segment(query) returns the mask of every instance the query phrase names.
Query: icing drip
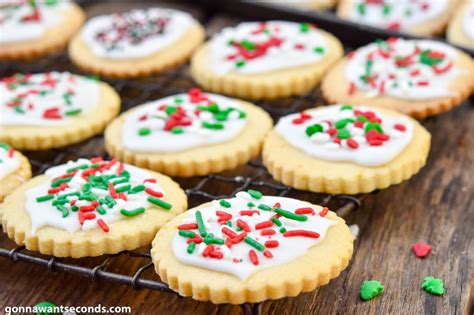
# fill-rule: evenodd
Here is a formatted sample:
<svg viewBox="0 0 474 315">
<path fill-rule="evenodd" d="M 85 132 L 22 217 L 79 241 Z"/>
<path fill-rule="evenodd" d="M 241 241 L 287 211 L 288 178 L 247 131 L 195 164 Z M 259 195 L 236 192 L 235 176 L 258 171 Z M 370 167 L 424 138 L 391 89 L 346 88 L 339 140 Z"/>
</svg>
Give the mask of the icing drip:
<svg viewBox="0 0 474 315">
<path fill-rule="evenodd" d="M 172 241 L 172 249 L 177 260 L 184 264 L 231 274 L 243 281 L 259 270 L 290 262 L 303 255 L 312 247 L 324 240 L 328 228 L 338 223 L 324 217 L 329 209 L 325 208 L 317 213 L 308 203 L 293 199 L 280 197 L 262 196 L 260 192 L 251 190 L 247 192 L 239 192 L 235 198 L 213 201 L 209 206 L 189 211 L 184 219 Z"/>
<path fill-rule="evenodd" d="M 140 152 L 175 152 L 206 145 L 224 142 L 237 136 L 246 123 L 246 114 L 236 100 L 218 95 L 207 93 L 203 93 L 198 89 L 192 89 L 186 94 L 179 94 L 148 103 L 141 106 L 128 115 L 122 127 L 122 142 L 127 149 Z"/>
<path fill-rule="evenodd" d="M 277 21 L 251 22 L 242 23 L 232 28 L 225 28 L 219 33 L 213 37 L 210 43 L 210 50 L 209 60 L 212 70 L 219 75 L 231 72 L 242 74 L 262 73 L 280 69 L 290 68 L 318 62 L 327 54 L 328 49 L 326 41 L 319 31 L 312 24 Z"/>
<path fill-rule="evenodd" d="M 373 26 L 380 27 L 392 30 L 405 30 L 422 23 L 436 18 L 443 14 L 448 8 L 449 0 L 354 0 L 350 15 L 350 19 L 360 23 L 368 24 Z"/>
<path fill-rule="evenodd" d="M 31 0 L 9 0 L 0 5 L 0 43 L 12 43 L 36 39 L 42 37 L 48 28 L 57 25 L 62 22 L 62 11 L 67 10 L 70 6 L 69 1 L 65 0 L 58 1 L 54 0 L 43 1 Z"/>
<path fill-rule="evenodd" d="M 332 161 L 350 162 L 365 166 L 378 166 L 389 162 L 398 156 L 411 141 L 413 132 L 413 123 L 405 117 L 390 117 L 376 111 L 361 107 L 353 107 L 349 105 L 334 105 L 332 106 L 322 107 L 297 114 L 292 114 L 281 118 L 276 126 L 276 130 L 288 143 L 312 156 L 323 160 Z"/>
<path fill-rule="evenodd" d="M 136 58 L 140 58 L 148 56 L 175 43 L 187 31 L 189 27 L 198 23 L 188 14 L 183 12 L 167 9 L 153 8 L 144 10 L 134 10 L 121 14 L 97 16 L 89 20 L 84 27 L 81 33 L 82 37 L 95 55 L 101 57 L 117 59 Z"/>
<path fill-rule="evenodd" d="M 2 79 L 0 83 L 0 110 L 2 114 L 0 117 L 0 125 L 30 125 L 39 126 L 62 125 L 66 124 L 74 118 L 94 109 L 97 105 L 99 101 L 100 91 L 100 86 L 96 80 L 71 74 L 67 72 L 49 72 L 51 73 L 33 74 L 19 74 Z"/>
<path fill-rule="evenodd" d="M 348 56 L 349 60 L 345 70 L 345 79 L 351 83 L 347 93 L 351 94 L 358 90 L 366 92 L 368 97 L 375 97 L 379 95 L 385 95 L 405 99 L 423 100 L 454 95 L 449 89 L 450 82 L 463 72 L 453 66 L 457 56 L 456 50 L 446 44 L 428 40 L 405 40 L 398 38 L 391 38 L 386 41 L 381 40 L 359 49 Z"/>
<path fill-rule="evenodd" d="M 15 150 L 8 145 L 4 143 L 0 143 L 0 180 L 3 179 L 10 174 L 17 170 L 20 166 L 20 160 L 15 152 Z"/>
<path fill-rule="evenodd" d="M 171 209 L 171 204 L 161 200 L 164 193 L 162 189 L 150 173 L 142 169 L 113 160 L 109 162 L 99 157 L 90 159 L 82 159 L 62 165 L 48 169 L 45 174 L 48 178 L 47 182 L 30 189 L 26 193 L 26 210 L 30 216 L 33 236 L 38 228 L 48 226 L 65 230 L 71 233 L 78 231 L 86 231 L 92 229 L 100 228 L 105 232 L 109 231 L 109 223 L 144 214 L 151 207 L 157 207 L 165 211 Z"/>
<path fill-rule="evenodd" d="M 464 15 L 463 22 L 463 29 L 466 35 L 469 39 L 474 40 L 474 2 L 472 2 L 468 7 Z"/>
</svg>

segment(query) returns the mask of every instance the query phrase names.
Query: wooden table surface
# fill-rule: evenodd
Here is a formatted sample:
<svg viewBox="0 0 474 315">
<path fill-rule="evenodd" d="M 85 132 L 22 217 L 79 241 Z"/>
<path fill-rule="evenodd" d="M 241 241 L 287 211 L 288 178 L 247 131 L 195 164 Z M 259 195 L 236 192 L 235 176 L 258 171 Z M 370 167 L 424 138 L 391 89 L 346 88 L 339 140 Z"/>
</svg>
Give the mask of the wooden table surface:
<svg viewBox="0 0 474 315">
<path fill-rule="evenodd" d="M 350 224 L 357 224 L 360 228 L 360 233 L 355 245 L 355 253 L 348 268 L 336 279 L 316 291 L 291 298 L 264 302 L 261 309 L 263 314 L 455 314 L 474 314 L 474 262 L 474 209 L 473 205 L 474 185 L 474 147 L 474 107 L 467 102 L 450 112 L 422 122 L 433 135 L 432 149 L 426 166 L 413 178 L 399 185 L 368 195 L 364 200 L 362 207 L 346 218 Z M 19 262 L 15 264 L 6 259 L 0 259 L 0 307 L 18 305 L 29 306 L 46 299 L 58 305 L 93 306 L 100 304 L 106 306 L 126 305 L 131 307 L 134 314 L 238 314 L 242 312 L 241 307 L 228 305 L 218 306 L 147 289 L 136 290 L 128 286 L 93 280 L 70 274 L 48 271 L 42 267 Z M 385 290 L 382 295 L 368 302 L 360 301 L 359 291 L 362 281 L 375 278 L 384 284 Z M 423 278 L 429 275 L 444 279 L 446 293 L 441 297 L 431 295 L 420 289 Z M 417 241 L 425 241 L 433 246 L 433 252 L 425 259 L 418 259 L 411 253 L 410 246 Z M 213 31 L 230 22 L 229 18 L 215 17 L 206 25 L 209 33 Z M 110 7 L 98 6 L 91 9 L 89 13 L 111 11 Z M 11 241 L 0 235 L 0 247 L 12 247 Z M 132 270 L 137 266 L 126 266 Z"/>
</svg>

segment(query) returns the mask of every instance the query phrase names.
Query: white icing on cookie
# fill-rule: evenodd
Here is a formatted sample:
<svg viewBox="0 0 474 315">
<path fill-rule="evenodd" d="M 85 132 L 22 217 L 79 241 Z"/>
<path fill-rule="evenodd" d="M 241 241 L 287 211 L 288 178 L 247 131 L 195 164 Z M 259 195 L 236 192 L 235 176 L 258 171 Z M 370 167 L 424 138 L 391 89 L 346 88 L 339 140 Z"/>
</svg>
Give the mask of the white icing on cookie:
<svg viewBox="0 0 474 315">
<path fill-rule="evenodd" d="M 176 152 L 201 146 L 225 142 L 238 136 L 247 121 L 246 114 L 237 100 L 210 93 L 203 93 L 197 89 L 193 89 L 187 94 L 179 94 L 144 104 L 134 110 L 126 117 L 122 129 L 122 142 L 125 148 L 138 152 Z"/>
<path fill-rule="evenodd" d="M 370 44 L 355 51 L 349 58 L 344 74 L 347 81 L 354 86 L 354 91 L 349 90 L 349 94 L 357 90 L 366 92 L 368 97 L 375 97 L 379 95 L 386 95 L 404 99 L 423 100 L 451 96 L 455 94 L 449 90 L 451 82 L 463 72 L 454 66 L 458 53 L 455 49 L 444 43 L 427 40 L 406 40 L 393 38 L 388 40 Z"/>
<path fill-rule="evenodd" d="M 270 21 L 268 22 L 246 22 L 233 27 L 227 27 L 213 37 L 210 42 L 209 64 L 212 71 L 218 74 L 234 73 L 243 74 L 254 74 L 318 63 L 328 52 L 328 46 L 322 34 L 314 27 L 307 23 L 299 23 L 280 21 Z"/>
<path fill-rule="evenodd" d="M 247 192 L 239 192 L 235 198 L 225 199 L 225 202 L 230 203 L 230 207 L 225 207 L 216 200 L 210 205 L 199 209 L 188 211 L 179 228 L 184 224 L 192 224 L 197 222 L 196 211 L 200 211 L 207 234 L 213 233 L 213 239 L 218 239 L 225 244 L 212 244 L 214 247 L 211 253 L 206 249 L 208 240 L 203 236 L 204 241 L 196 245 L 193 253 L 188 253 L 188 237 L 180 235 L 177 231 L 172 242 L 173 253 L 177 260 L 186 265 L 190 265 L 233 275 L 243 281 L 250 277 L 257 271 L 274 266 L 290 262 L 304 255 L 311 248 L 324 240 L 328 228 L 338 223 L 334 221 L 323 217 L 326 209 L 322 212 L 316 212 L 308 203 L 294 199 L 280 197 L 264 196 L 259 199 L 252 198 Z M 278 214 L 271 209 L 276 203 L 280 203 L 279 207 L 294 214 L 295 210 L 303 208 L 310 213 L 297 215 L 300 217 L 304 217 L 306 221 L 298 221 L 281 216 L 279 220 L 285 230 L 280 231 L 280 227 L 270 219 Z M 289 236 L 297 230 L 309 231 L 316 238 L 304 236 Z M 247 232 L 238 230 L 238 220 L 244 222 L 251 229 Z M 251 238 L 260 244 L 259 249 L 252 246 L 247 238 Z M 200 238 L 198 228 L 184 231 L 196 233 L 195 242 Z M 241 215 L 241 210 L 245 211 L 252 210 L 254 215 Z M 238 238 L 243 233 L 248 237 L 237 243 Z M 266 211 L 257 207 L 262 204 L 269 207 Z M 268 232 L 273 234 L 262 235 L 262 230 Z M 227 221 L 231 221 L 231 226 L 225 225 Z M 249 206 L 247 202 L 252 202 L 255 206 Z M 219 223 L 226 215 L 228 218 Z M 257 258 L 252 261 L 251 255 Z"/>
<path fill-rule="evenodd" d="M 0 126 L 45 126 L 64 125 L 70 123 L 74 118 L 93 110 L 98 104 L 100 96 L 100 87 L 98 81 L 66 72 L 53 72 L 49 73 L 18 75 L 2 79 L 0 83 L 0 110 L 2 114 L 0 117 Z"/>
<path fill-rule="evenodd" d="M 63 21 L 63 12 L 70 8 L 70 4 L 68 0 L 62 0 L 49 4 L 45 1 L 9 0 L 0 4 L 0 44 L 13 43 L 37 39 L 43 36 L 46 31 L 50 28 L 57 25 Z"/>
<path fill-rule="evenodd" d="M 401 116 L 394 117 L 383 114 L 374 109 L 365 108 L 361 106 L 350 108 L 350 106 L 332 105 L 309 110 L 301 114 L 291 114 L 280 119 L 275 130 L 291 145 L 311 156 L 322 160 L 338 162 L 349 162 L 364 166 L 378 166 L 389 162 L 398 156 L 411 141 L 414 127 L 412 122 L 405 117 Z M 379 132 L 381 127 L 383 132 Z"/>
<path fill-rule="evenodd" d="M 3 179 L 10 174 L 17 170 L 20 166 L 20 160 L 18 156 L 14 150 L 9 146 L 3 143 L 0 143 L 0 180 Z"/>
<path fill-rule="evenodd" d="M 95 55 L 103 58 L 120 59 L 143 58 L 151 55 L 177 42 L 186 31 L 193 25 L 198 23 L 187 13 L 175 10 L 159 8 L 148 9 L 134 10 L 120 14 L 98 16 L 91 19 L 87 22 L 81 32 L 82 37 Z"/>
<path fill-rule="evenodd" d="M 449 0 L 352 0 L 353 4 L 351 10 L 349 18 L 354 21 L 378 27 L 395 30 L 405 30 L 436 18 L 443 14 L 449 7 Z"/>
<path fill-rule="evenodd" d="M 464 32 L 468 38 L 474 41 L 474 2 L 471 2 L 471 3 L 467 8 L 463 18 L 462 25 Z"/>
<path fill-rule="evenodd" d="M 31 227 L 33 236 L 40 227 L 48 226 L 64 230 L 72 233 L 78 231 L 86 231 L 92 229 L 101 228 L 108 233 L 108 224 L 120 220 L 127 219 L 128 216 L 121 213 L 122 208 L 128 211 L 144 208 L 138 215 L 146 215 L 147 209 L 155 206 L 148 201 L 149 195 L 148 188 L 163 195 L 163 190 L 150 173 L 142 169 L 130 165 L 117 162 L 99 162 L 86 159 L 79 160 L 48 169 L 44 174 L 48 177 L 48 181 L 30 189 L 26 193 L 26 211 L 31 219 Z M 59 177 L 72 172 L 73 168 L 81 166 L 76 173 L 70 176 L 71 179 L 59 184 L 53 184 Z M 115 176 L 107 180 L 108 184 L 104 183 L 99 180 L 92 180 L 91 176 L 95 178 L 102 176 Z M 54 202 L 60 199 L 67 200 L 65 204 L 59 204 L 67 210 L 64 210 L 58 207 Z M 55 195 L 52 199 L 41 201 L 36 198 L 50 195 Z M 99 169 L 90 176 L 85 174 L 92 168 Z M 142 190 L 135 192 L 131 192 L 134 188 L 143 185 Z M 60 195 L 77 193 L 62 199 Z M 119 191 L 128 187 L 130 185 L 129 189 L 122 191 L 124 196 L 121 196 Z M 113 183 L 115 194 L 109 187 Z M 61 190 L 57 192 L 51 191 L 51 189 Z M 92 209 L 82 208 L 92 206 Z M 126 176 L 127 171 L 131 177 Z M 63 211 L 67 213 L 65 217 Z"/>
</svg>

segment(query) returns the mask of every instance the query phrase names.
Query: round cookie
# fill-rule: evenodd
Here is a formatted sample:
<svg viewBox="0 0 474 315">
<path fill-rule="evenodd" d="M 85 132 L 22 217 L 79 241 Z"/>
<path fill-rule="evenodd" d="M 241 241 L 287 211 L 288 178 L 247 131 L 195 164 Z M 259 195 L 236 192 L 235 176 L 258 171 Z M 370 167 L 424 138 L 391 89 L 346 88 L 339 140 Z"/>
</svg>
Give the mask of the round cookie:
<svg viewBox="0 0 474 315">
<path fill-rule="evenodd" d="M 376 27 L 397 31 L 401 31 L 423 36 L 428 36 L 441 34 L 445 28 L 451 16 L 458 4 L 458 0 L 426 0 L 422 1 L 404 0 L 385 0 L 381 1 L 363 0 L 341 0 L 338 5 L 337 14 L 342 18 L 351 20 L 357 23 L 365 24 Z"/>
<path fill-rule="evenodd" d="M 324 285 L 337 276 L 347 266 L 353 252 L 353 238 L 345 222 L 334 213 L 325 208 L 295 199 L 281 197 L 263 196 L 260 192 L 250 190 L 246 192 L 238 192 L 235 198 L 216 200 L 192 209 L 168 222 L 158 233 L 152 244 L 152 258 L 157 272 L 162 280 L 182 296 L 189 296 L 197 300 L 235 304 L 260 302 L 267 299 L 276 299 L 295 295 L 313 290 L 317 287 Z"/>
<path fill-rule="evenodd" d="M 188 60 L 195 48 L 203 42 L 205 35 L 205 31 L 193 17 L 187 13 L 175 10 L 159 8 L 134 10 L 120 14 L 97 16 L 88 21 L 79 34 L 74 37 L 69 46 L 69 54 L 72 61 L 79 67 L 87 71 L 109 77 L 125 78 L 143 76 L 166 70 L 184 63 Z"/>
<path fill-rule="evenodd" d="M 131 250 L 150 244 L 158 229 L 169 220 L 186 209 L 187 204 L 185 195 L 178 185 L 166 176 L 115 161 L 104 161 L 99 157 L 90 159 L 81 159 L 48 169 L 44 175 L 37 176 L 17 189 L 4 199 L 2 224 L 5 232 L 19 245 L 25 245 L 27 249 L 58 257 L 73 257 L 98 256 L 104 254 L 113 254 L 125 250 Z"/>
<path fill-rule="evenodd" d="M 31 178 L 31 167 L 27 158 L 23 155 L 5 143 L 0 143 L 0 204 L 5 197 L 24 182 Z M 1 217 L 1 210 L 0 212 L 0 219 Z"/>
<path fill-rule="evenodd" d="M 0 60 L 30 59 L 61 50 L 67 43 L 74 33 L 79 30 L 85 19 L 85 15 L 79 6 L 72 2 L 61 0 L 44 1 L 32 0 L 27 1 L 17 0 L 10 0 L 0 5 L 0 46 Z"/>
<path fill-rule="evenodd" d="M 5 142 L 19 149 L 32 150 L 42 150 L 60 147 L 79 142 L 101 132 L 109 121 L 118 114 L 120 107 L 120 99 L 117 93 L 108 84 L 101 82 L 94 78 L 84 77 L 65 72 L 50 72 L 52 73 L 29 74 L 19 74 L 0 80 L 0 94 L 3 96 L 0 101 L 0 141 Z"/>
<path fill-rule="evenodd" d="M 309 110 L 283 117 L 266 139 L 262 154 L 264 164 L 275 179 L 297 189 L 336 194 L 348 194 L 367 193 L 377 189 L 382 189 L 407 179 L 418 172 L 425 164 L 429 152 L 431 135 L 417 121 L 395 112 L 380 108 L 372 110 L 362 106 L 340 105 L 333 105 Z"/>
<path fill-rule="evenodd" d="M 325 10 L 333 8 L 336 4 L 338 0 L 290 0 L 292 1 L 284 0 L 278 0 L 274 1 L 266 1 L 275 4 L 281 5 L 287 7 L 292 7 L 297 8 L 303 10 Z"/>
<path fill-rule="evenodd" d="M 116 118 L 107 128 L 105 132 L 105 144 L 108 152 L 121 161 L 164 173 L 171 176 L 189 176 L 204 175 L 234 168 L 259 155 L 264 138 L 272 126 L 272 120 L 266 112 L 252 104 L 238 100 L 214 94 L 205 93 L 198 89 L 192 89 L 187 93 L 174 95 L 138 106 Z"/>
<path fill-rule="evenodd" d="M 225 28 L 199 49 L 193 56 L 191 63 L 191 75 L 198 84 L 210 91 L 250 99 L 272 99 L 302 94 L 308 91 L 319 83 L 322 76 L 331 65 L 342 56 L 343 51 L 340 43 L 333 35 L 318 29 L 310 23 L 298 23 L 282 21 L 270 21 L 268 22 L 246 22 L 233 27 Z"/>
<path fill-rule="evenodd" d="M 324 96 L 329 103 L 347 103 L 383 107 L 399 111 L 417 118 L 422 118 L 441 113 L 461 104 L 469 95 L 474 85 L 474 64 L 468 55 L 444 43 L 428 40 L 404 40 L 400 38 L 390 38 L 386 41 L 381 40 L 358 49 L 350 53 L 330 70 L 323 80 L 321 87 Z"/>
<path fill-rule="evenodd" d="M 467 48 L 474 49 L 474 2 L 470 1 L 464 1 L 464 2 L 455 13 L 448 26 L 447 33 L 447 37 L 448 41 L 454 44 L 466 47 Z"/>
</svg>

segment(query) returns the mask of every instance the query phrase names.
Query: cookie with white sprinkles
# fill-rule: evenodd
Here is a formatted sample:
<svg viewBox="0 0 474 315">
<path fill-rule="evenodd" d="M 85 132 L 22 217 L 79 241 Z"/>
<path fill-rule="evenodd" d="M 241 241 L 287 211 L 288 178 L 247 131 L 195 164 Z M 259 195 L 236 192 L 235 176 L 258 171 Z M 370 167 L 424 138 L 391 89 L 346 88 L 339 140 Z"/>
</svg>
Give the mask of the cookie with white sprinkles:
<svg viewBox="0 0 474 315">
<path fill-rule="evenodd" d="M 324 96 L 329 103 L 347 103 L 382 107 L 395 110 L 419 118 L 439 114 L 459 105 L 469 96 L 474 84 L 474 65 L 470 56 L 455 48 L 444 43 L 430 40 L 406 40 L 399 38 L 390 38 L 386 40 L 380 40 L 351 52 L 331 69 L 323 80 L 321 87 Z"/>
<path fill-rule="evenodd" d="M 30 180 L 5 198 L 3 205 L 3 214 L 2 223 L 4 231 L 19 245 L 25 245 L 27 249 L 58 257 L 81 257 L 115 253 L 125 250 L 130 250 L 150 244 L 158 229 L 169 220 L 186 209 L 186 196 L 179 186 L 166 176 L 119 162 L 115 160 L 107 161 L 98 157 L 89 159 L 81 159 L 48 169 L 45 173 Z"/>
<path fill-rule="evenodd" d="M 161 172 L 173 176 L 189 176 L 204 175 L 233 168 L 246 162 L 259 154 L 264 138 L 271 128 L 272 121 L 268 114 L 253 104 L 215 94 L 205 93 L 198 89 L 192 89 L 185 93 L 171 96 L 141 105 L 121 115 L 108 126 L 105 133 L 106 148 L 109 153 L 121 161 Z"/>
<path fill-rule="evenodd" d="M 78 31 L 85 19 L 85 15 L 81 8 L 73 2 L 68 0 L 9 0 L 0 2 L 0 60 L 30 59 L 54 52 L 58 51 L 64 47 L 77 30 Z"/>
<path fill-rule="evenodd" d="M 349 229 L 343 220 L 326 208 L 295 199 L 262 195 L 259 191 L 249 190 L 245 192 L 240 192 L 233 198 L 217 200 L 202 205 L 174 218 L 160 230 L 152 244 L 152 258 L 160 278 L 181 295 L 203 301 L 238 304 L 293 296 L 309 291 L 327 283 L 338 275 L 347 265 L 353 250 L 353 240 Z"/>
<path fill-rule="evenodd" d="M 81 141 L 101 132 L 107 123 L 118 114 L 120 107 L 120 98 L 113 88 L 95 78 L 75 75 L 68 72 L 48 72 L 50 73 L 27 74 L 18 74 L 0 80 L 0 113 L 0 141 L 5 142 L 19 149 L 38 150 L 61 147 Z"/>
<path fill-rule="evenodd" d="M 314 24 L 282 21 L 268 21 L 266 22 L 245 22 L 233 27 L 225 28 L 215 35 L 194 54 L 191 63 L 191 75 L 199 85 L 210 91 L 244 98 L 257 99 L 270 99 L 303 94 L 318 84 L 322 76 L 333 63 L 341 57 L 343 52 L 341 43 L 332 35 L 319 29 Z"/>
<path fill-rule="evenodd" d="M 362 106 L 340 105 L 333 105 L 312 109 L 283 117 L 265 140 L 263 151 L 263 162 L 275 179 L 295 188 L 317 192 L 353 194 L 370 192 L 376 189 L 382 189 L 407 179 L 416 173 L 424 166 L 429 152 L 431 135 L 417 121 L 401 114 L 384 109 L 374 109 Z"/>
<path fill-rule="evenodd" d="M 73 39 L 69 47 L 69 55 L 74 63 L 87 71 L 110 77 L 117 77 L 121 78 L 143 76 L 162 71 L 175 67 L 186 62 L 194 51 L 204 40 L 205 32 L 201 25 L 188 13 L 170 9 L 160 8 L 149 8 L 147 9 L 138 9 L 118 14 L 96 16 L 89 20 L 82 29 Z"/>
</svg>

